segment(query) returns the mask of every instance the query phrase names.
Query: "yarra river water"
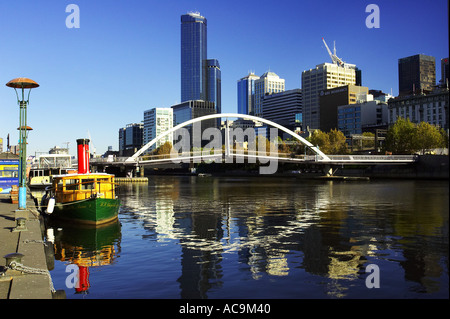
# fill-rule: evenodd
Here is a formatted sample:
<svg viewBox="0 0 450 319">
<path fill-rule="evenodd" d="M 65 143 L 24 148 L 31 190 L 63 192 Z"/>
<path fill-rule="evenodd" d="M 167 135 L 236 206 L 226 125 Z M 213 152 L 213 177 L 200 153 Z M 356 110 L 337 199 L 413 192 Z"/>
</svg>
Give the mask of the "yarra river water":
<svg viewBox="0 0 450 319">
<path fill-rule="evenodd" d="M 149 184 L 122 184 L 117 192 L 122 202 L 118 222 L 106 227 L 89 228 L 53 223 L 55 256 L 54 267 L 50 272 L 56 290 L 64 289 L 68 299 L 156 299 L 266 299 L 304 299 L 397 298 L 406 299 L 449 298 L 449 194 L 448 181 L 386 180 L 352 181 L 301 180 L 292 178 L 260 177 L 222 177 L 156 176 L 149 178 Z M 67 287 L 69 264 L 78 264 L 82 288 Z M 375 283 L 373 266 L 378 269 L 378 287 L 368 288 L 367 283 Z"/>
</svg>

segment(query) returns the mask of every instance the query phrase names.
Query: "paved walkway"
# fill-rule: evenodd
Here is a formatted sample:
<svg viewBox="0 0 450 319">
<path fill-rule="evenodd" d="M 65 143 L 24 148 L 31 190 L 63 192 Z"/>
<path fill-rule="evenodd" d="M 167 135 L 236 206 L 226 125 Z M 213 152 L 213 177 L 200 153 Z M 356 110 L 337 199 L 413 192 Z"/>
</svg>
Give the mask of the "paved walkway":
<svg viewBox="0 0 450 319">
<path fill-rule="evenodd" d="M 43 241 L 41 222 L 39 218 L 39 213 L 35 208 L 34 201 L 30 198 L 27 199 L 27 209 L 22 211 L 18 211 L 18 204 L 12 204 L 8 196 L 0 195 L 0 273 L 5 270 L 7 271 L 0 277 L 0 299 L 52 299 L 51 281 L 47 271 L 47 265 Z M 24 255 L 21 262 L 24 266 L 29 268 L 22 273 L 6 268 L 6 259 L 3 257 L 11 253 L 19 253 Z M 16 226 L 16 218 L 23 217 L 27 219 L 25 225 L 27 231 L 13 231 Z"/>
</svg>

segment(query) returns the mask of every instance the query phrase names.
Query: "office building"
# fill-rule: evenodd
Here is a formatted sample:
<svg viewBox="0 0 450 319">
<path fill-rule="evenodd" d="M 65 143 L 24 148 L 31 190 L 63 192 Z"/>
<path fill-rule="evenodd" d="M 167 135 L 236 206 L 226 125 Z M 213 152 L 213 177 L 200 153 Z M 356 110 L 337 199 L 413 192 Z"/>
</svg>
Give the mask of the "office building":
<svg viewBox="0 0 450 319">
<path fill-rule="evenodd" d="M 173 112 L 173 126 L 180 124 L 192 119 L 208 115 L 217 113 L 213 102 L 198 100 L 192 100 L 190 101 L 186 101 L 172 106 Z M 217 123 L 216 119 L 210 119 L 194 124 L 201 127 L 200 134 L 200 139 L 203 134 L 204 130 L 208 128 L 217 128 Z M 192 128 L 192 124 L 186 127 L 190 135 L 190 146 L 195 145 L 199 146 L 199 141 L 195 139 Z M 174 132 L 174 144 L 182 138 L 178 136 L 180 132 L 176 131 L 178 132 Z M 203 147 L 204 143 L 201 143 Z"/>
<path fill-rule="evenodd" d="M 425 92 L 431 92 L 436 85 L 435 57 L 420 54 L 412 56 L 398 59 L 399 94 L 399 96 L 402 96 Z"/>
<path fill-rule="evenodd" d="M 252 115 L 254 107 L 255 99 L 255 81 L 261 77 L 255 75 L 252 71 L 247 76 L 242 78 L 237 82 L 238 100 L 238 113 L 241 114 Z"/>
<path fill-rule="evenodd" d="M 169 130 L 173 127 L 173 108 L 153 108 L 148 110 L 144 111 L 143 141 L 144 146 L 158 136 Z M 165 137 L 157 141 L 156 144 L 151 147 L 150 150 L 156 149 L 168 141 L 168 142 L 173 143 L 173 134 L 170 134 Z"/>
<path fill-rule="evenodd" d="M 262 118 L 269 120 L 293 130 L 295 130 L 300 124 L 298 121 L 298 116 L 302 111 L 302 94 L 301 89 L 294 89 L 282 92 L 264 95 L 262 101 Z"/>
<path fill-rule="evenodd" d="M 395 123 L 398 117 L 409 118 L 411 122 L 418 124 L 423 121 L 440 127 L 446 130 L 449 129 L 449 92 L 448 88 L 443 88 L 441 89 L 437 89 L 428 94 L 420 94 L 405 96 L 400 96 L 394 99 L 390 99 L 388 103 L 389 115 L 389 124 L 391 125 Z"/>
<path fill-rule="evenodd" d="M 263 74 L 260 78 L 255 80 L 255 102 L 254 106 L 253 115 L 257 116 L 262 117 L 262 103 L 263 97 L 267 94 L 272 94 L 281 92 L 285 91 L 285 80 L 280 78 L 276 73 L 270 71 Z"/>
<path fill-rule="evenodd" d="M 207 54 L 207 19 L 198 13 L 191 13 L 181 15 L 181 102 L 196 100 L 214 102 L 217 113 L 221 113 L 221 73 L 219 61 L 216 59 L 208 59 Z"/>
<path fill-rule="evenodd" d="M 320 115 L 320 122 L 319 129 L 325 132 L 338 128 L 338 123 L 337 119 L 338 115 L 338 107 L 342 105 L 354 104 L 357 103 L 358 95 L 362 93 L 368 94 L 368 88 L 354 85 L 345 85 L 345 86 L 329 89 L 324 90 L 320 91 L 319 95 Z"/>
<path fill-rule="evenodd" d="M 205 62 L 207 58 L 207 20 L 198 13 L 188 13 L 181 16 L 181 101 L 194 100 L 206 100 L 207 95 Z"/>
<path fill-rule="evenodd" d="M 388 112 L 387 103 L 378 100 L 374 100 L 372 94 L 361 93 L 359 96 L 356 103 L 338 106 L 338 130 L 342 132 L 347 137 L 357 134 L 361 134 L 367 131 L 373 131 L 376 129 L 386 129 L 388 124 Z"/>
<path fill-rule="evenodd" d="M 119 128 L 119 156 L 131 156 L 137 152 L 143 145 L 143 123 L 134 123 L 126 125 L 124 128 Z"/>
<path fill-rule="evenodd" d="M 355 65 L 345 63 L 345 64 L 340 65 L 332 63 L 324 63 L 319 65 L 318 65 L 313 69 L 306 70 L 302 72 L 302 106 L 303 124 L 305 128 L 314 129 L 320 129 L 320 114 L 319 95 L 321 91 L 333 88 L 349 85 L 356 85 L 356 69 Z"/>
<path fill-rule="evenodd" d="M 441 87 L 446 87 L 448 88 L 449 69 L 449 58 L 443 58 L 445 59 L 441 59 L 441 78 L 440 83 Z"/>
<path fill-rule="evenodd" d="M 217 59 L 209 59 L 206 61 L 207 71 L 207 101 L 214 103 L 216 111 L 216 113 L 222 113 L 221 110 L 221 72 L 219 63 Z M 220 125 L 221 119 L 219 118 L 216 120 L 218 128 Z"/>
</svg>

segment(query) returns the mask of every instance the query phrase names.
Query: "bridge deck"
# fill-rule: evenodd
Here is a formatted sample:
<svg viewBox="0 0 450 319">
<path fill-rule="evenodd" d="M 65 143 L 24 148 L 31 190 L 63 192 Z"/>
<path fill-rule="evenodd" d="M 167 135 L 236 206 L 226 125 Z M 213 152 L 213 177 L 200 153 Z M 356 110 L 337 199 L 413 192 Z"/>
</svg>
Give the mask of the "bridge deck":
<svg viewBox="0 0 450 319">
<path fill-rule="evenodd" d="M 276 153 L 277 156 L 271 156 L 266 153 L 233 153 L 224 156 L 222 153 L 216 154 L 202 154 L 202 152 L 191 152 L 184 153 L 179 156 L 162 155 L 138 157 L 137 161 L 131 161 L 125 157 L 118 157 L 113 160 L 109 159 L 92 159 L 91 164 L 124 165 L 146 165 L 170 163 L 190 163 L 211 162 L 213 161 L 218 162 L 233 163 L 238 160 L 240 162 L 246 159 L 250 162 L 255 163 L 257 159 L 261 162 L 265 162 L 269 161 L 307 163 L 335 165 L 344 164 L 350 164 L 354 165 L 363 164 L 367 165 L 390 164 L 394 165 L 401 164 L 409 164 L 417 161 L 418 157 L 415 155 L 328 155 L 329 160 L 323 160 L 319 155 L 298 155 L 292 156 L 289 154 Z"/>
</svg>

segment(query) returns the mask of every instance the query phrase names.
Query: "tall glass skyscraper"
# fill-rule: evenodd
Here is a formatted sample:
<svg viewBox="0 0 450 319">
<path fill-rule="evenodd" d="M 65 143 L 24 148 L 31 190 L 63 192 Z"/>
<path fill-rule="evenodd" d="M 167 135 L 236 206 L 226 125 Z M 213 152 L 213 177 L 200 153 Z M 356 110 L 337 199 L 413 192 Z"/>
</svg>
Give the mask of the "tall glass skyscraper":
<svg viewBox="0 0 450 319">
<path fill-rule="evenodd" d="M 255 81 L 259 79 L 260 77 L 251 72 L 248 76 L 240 79 L 237 84 L 238 94 L 238 113 L 241 114 L 253 115 L 254 110 L 255 96 Z"/>
<path fill-rule="evenodd" d="M 221 114 L 221 71 L 218 59 L 207 59 L 207 19 L 198 13 L 188 13 L 181 16 L 181 102 L 199 100 L 209 102 L 214 102 L 216 112 Z"/>
<path fill-rule="evenodd" d="M 208 59 L 206 63 L 207 70 L 207 101 L 214 102 L 217 113 L 221 113 L 221 72 L 219 62 L 217 59 Z"/>
<path fill-rule="evenodd" d="M 206 80 L 207 76 L 206 72 L 207 48 L 207 20 L 198 13 L 188 13 L 181 16 L 181 101 L 196 100 L 207 100 L 207 84 Z"/>
</svg>

